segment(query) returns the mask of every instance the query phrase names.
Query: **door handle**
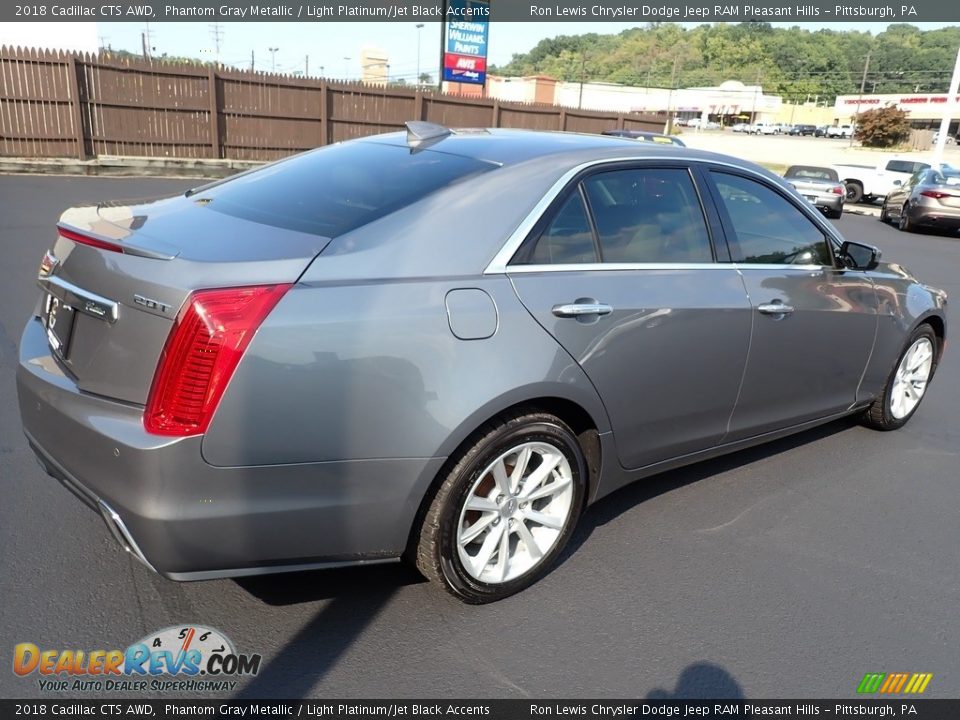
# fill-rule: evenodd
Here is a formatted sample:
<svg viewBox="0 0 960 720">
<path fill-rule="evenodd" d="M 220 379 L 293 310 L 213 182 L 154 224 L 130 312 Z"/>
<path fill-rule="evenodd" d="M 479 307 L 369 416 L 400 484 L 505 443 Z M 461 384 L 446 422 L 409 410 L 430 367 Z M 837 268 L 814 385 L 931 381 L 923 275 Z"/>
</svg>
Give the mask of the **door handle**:
<svg viewBox="0 0 960 720">
<path fill-rule="evenodd" d="M 757 305 L 757 310 L 761 313 L 771 315 L 785 315 L 794 312 L 794 307 L 778 301 Z"/>
<path fill-rule="evenodd" d="M 556 316 L 561 317 L 580 317 L 594 315 L 606 315 L 611 313 L 613 309 L 610 305 L 604 303 L 594 302 L 577 302 L 573 303 L 554 305 L 551 312 Z"/>
</svg>

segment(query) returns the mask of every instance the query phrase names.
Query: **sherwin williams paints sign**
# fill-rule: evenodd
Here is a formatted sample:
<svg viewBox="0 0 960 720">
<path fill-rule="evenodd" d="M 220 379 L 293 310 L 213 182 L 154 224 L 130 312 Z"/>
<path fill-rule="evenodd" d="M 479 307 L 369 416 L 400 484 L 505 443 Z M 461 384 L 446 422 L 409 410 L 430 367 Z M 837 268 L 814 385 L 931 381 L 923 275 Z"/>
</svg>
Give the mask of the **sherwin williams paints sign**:
<svg viewBox="0 0 960 720">
<path fill-rule="evenodd" d="M 443 80 L 450 82 L 485 84 L 489 25 L 489 2 L 485 0 L 448 0 L 445 25 Z"/>
</svg>

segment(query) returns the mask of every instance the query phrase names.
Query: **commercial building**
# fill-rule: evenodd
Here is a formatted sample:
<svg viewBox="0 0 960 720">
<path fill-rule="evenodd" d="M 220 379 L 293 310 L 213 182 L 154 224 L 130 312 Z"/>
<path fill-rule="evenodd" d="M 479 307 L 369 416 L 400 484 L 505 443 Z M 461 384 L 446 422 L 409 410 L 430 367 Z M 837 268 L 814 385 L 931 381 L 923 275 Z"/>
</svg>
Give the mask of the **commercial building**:
<svg viewBox="0 0 960 720">
<path fill-rule="evenodd" d="M 946 93 L 915 93 L 913 94 L 893 94 L 843 95 L 837 97 L 834 106 L 834 115 L 838 122 L 843 123 L 851 122 L 852 118 L 859 112 L 893 105 L 906 112 L 911 125 L 917 129 L 938 129 L 944 116 L 951 113 L 951 104 Z M 951 134 L 957 134 L 959 117 L 951 122 Z M 960 116 L 960 104 L 956 104 L 952 112 L 954 117 Z M 955 100 L 960 103 L 960 96 Z"/>
</svg>

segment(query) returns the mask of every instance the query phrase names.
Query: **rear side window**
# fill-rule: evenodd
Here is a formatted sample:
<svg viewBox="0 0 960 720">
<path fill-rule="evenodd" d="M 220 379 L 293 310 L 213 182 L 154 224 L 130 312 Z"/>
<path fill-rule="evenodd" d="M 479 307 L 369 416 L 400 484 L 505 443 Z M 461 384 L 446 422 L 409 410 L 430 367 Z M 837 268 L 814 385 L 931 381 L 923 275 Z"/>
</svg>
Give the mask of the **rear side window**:
<svg viewBox="0 0 960 720">
<path fill-rule="evenodd" d="M 825 234 L 796 207 L 779 194 L 761 183 L 738 176 L 715 171 L 710 171 L 734 230 L 731 247 L 734 262 L 765 264 L 808 264 L 831 265 Z"/>
<path fill-rule="evenodd" d="M 675 263 L 712 262 L 712 252 L 705 220 L 693 182 L 687 170 L 678 168 L 645 168 L 605 172 L 587 178 L 583 184 L 593 212 L 604 262 L 621 263 Z"/>
<path fill-rule="evenodd" d="M 192 197 L 214 211 L 264 224 L 334 238 L 414 203 L 443 188 L 472 176 L 494 169 L 497 165 L 475 159 L 426 150 L 413 153 L 409 148 L 365 142 L 352 142 L 332 146 L 294 157 L 258 171 L 198 190 Z"/>
<path fill-rule="evenodd" d="M 576 190 L 565 202 L 539 238 L 530 259 L 532 264 L 568 264 L 593 263 L 597 261 L 593 236 L 588 216 L 580 192 Z"/>
</svg>

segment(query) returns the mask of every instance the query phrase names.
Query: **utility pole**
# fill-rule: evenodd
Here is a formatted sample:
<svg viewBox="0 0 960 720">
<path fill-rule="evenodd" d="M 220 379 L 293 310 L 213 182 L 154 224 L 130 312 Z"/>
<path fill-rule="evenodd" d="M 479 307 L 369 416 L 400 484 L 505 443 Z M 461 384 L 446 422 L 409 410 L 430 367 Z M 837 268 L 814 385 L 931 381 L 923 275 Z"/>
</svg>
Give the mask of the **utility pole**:
<svg viewBox="0 0 960 720">
<path fill-rule="evenodd" d="M 952 118 L 956 111 L 957 107 L 956 98 L 960 84 L 960 50 L 958 50 L 957 57 L 949 89 L 948 101 L 944 110 L 944 114 L 940 124 L 938 139 L 934 151 L 934 160 L 937 165 L 941 162 Z"/>
<path fill-rule="evenodd" d="M 271 73 L 275 73 L 276 68 L 275 63 L 275 58 L 276 52 L 280 49 L 276 47 L 272 47 L 267 49 L 271 54 Z"/>
<path fill-rule="evenodd" d="M 145 22 L 145 31 L 141 33 L 143 55 L 145 59 L 149 59 L 151 56 L 151 52 L 152 40 L 149 22 Z"/>
<path fill-rule="evenodd" d="M 419 89 L 421 81 L 420 77 L 421 75 L 421 36 L 424 25 L 422 22 L 415 25 L 417 32 L 417 75 L 416 84 Z"/>
<path fill-rule="evenodd" d="M 308 53 L 305 57 L 305 62 L 304 77 L 309 77 L 309 55 Z"/>
<path fill-rule="evenodd" d="M 667 119 L 666 134 L 672 134 L 673 127 L 672 104 L 672 98 L 675 86 L 677 70 L 678 70 L 679 54 L 677 54 L 674 58 L 671 75 L 669 93 L 668 91 Z"/>
<path fill-rule="evenodd" d="M 251 49 L 250 60 L 250 70 L 253 71 L 255 70 L 255 53 L 253 49 Z"/>
<path fill-rule="evenodd" d="M 581 63 L 580 82 L 578 104 L 578 109 L 582 109 L 583 94 L 585 78 L 585 73 L 586 53 L 585 48 L 581 47 Z"/>
<path fill-rule="evenodd" d="M 868 72 L 872 51 L 868 51 L 865 60 L 864 68 L 860 87 L 860 91 L 857 104 L 857 111 L 851 126 L 855 123 L 860 113 L 862 99 L 865 89 Z M 855 132 L 852 127 L 848 147 L 852 147 L 854 139 Z"/>
<path fill-rule="evenodd" d="M 224 31 L 220 23 L 214 23 L 209 26 L 211 37 L 213 39 L 215 51 L 215 61 L 218 66 L 220 63 L 221 42 L 224 34 Z"/>
</svg>

